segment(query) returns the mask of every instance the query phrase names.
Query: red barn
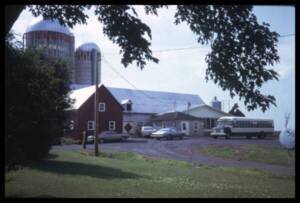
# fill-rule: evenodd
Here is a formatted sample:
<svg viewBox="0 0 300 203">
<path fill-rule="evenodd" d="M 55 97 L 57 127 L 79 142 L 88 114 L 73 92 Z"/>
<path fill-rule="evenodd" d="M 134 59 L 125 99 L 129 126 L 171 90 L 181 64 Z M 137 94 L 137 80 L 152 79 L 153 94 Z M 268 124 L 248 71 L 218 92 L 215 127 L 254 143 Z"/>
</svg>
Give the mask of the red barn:
<svg viewBox="0 0 300 203">
<path fill-rule="evenodd" d="M 70 118 L 71 131 L 67 135 L 73 138 L 82 140 L 82 132 L 86 131 L 88 136 L 94 133 L 94 99 L 95 86 L 89 86 L 80 89 L 74 90 L 70 93 L 70 98 L 75 99 L 75 102 L 72 106 L 68 111 Z M 114 131 L 118 133 L 122 133 L 123 117 L 123 107 L 114 97 L 104 85 L 99 86 L 97 91 L 98 99 L 99 105 L 98 103 L 99 124 L 99 133 L 103 131 Z"/>
</svg>

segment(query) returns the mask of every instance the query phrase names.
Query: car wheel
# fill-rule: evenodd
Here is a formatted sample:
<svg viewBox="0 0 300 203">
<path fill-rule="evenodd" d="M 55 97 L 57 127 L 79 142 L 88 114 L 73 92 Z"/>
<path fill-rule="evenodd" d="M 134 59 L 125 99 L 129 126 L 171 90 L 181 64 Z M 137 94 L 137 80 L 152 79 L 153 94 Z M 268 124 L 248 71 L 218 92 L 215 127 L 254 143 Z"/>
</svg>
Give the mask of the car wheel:
<svg viewBox="0 0 300 203">
<path fill-rule="evenodd" d="M 246 136 L 247 139 L 251 139 L 252 137 L 253 136 L 248 136 L 250 135 Z"/>
<path fill-rule="evenodd" d="M 218 136 L 213 136 L 214 139 L 217 139 Z"/>
<path fill-rule="evenodd" d="M 101 139 L 100 138 L 99 143 L 103 143 L 104 141 L 105 140 Z"/>
</svg>

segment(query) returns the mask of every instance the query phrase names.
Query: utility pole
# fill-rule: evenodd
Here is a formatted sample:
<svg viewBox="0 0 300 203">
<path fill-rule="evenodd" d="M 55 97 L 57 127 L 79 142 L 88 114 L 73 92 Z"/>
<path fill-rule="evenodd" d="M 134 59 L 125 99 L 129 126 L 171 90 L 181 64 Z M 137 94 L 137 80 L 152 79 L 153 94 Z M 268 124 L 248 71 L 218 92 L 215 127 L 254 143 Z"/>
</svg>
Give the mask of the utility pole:
<svg viewBox="0 0 300 203">
<path fill-rule="evenodd" d="M 98 62 L 98 54 L 97 50 L 93 50 L 93 54 L 95 69 L 95 95 L 94 116 L 95 123 L 94 136 L 94 142 L 95 152 L 95 156 L 98 156 L 98 126 L 99 120 L 98 115 L 99 117 L 98 108 L 98 96 L 97 91 L 99 82 L 98 81 L 98 65 L 99 63 L 99 68 L 101 68 L 101 54 L 100 52 L 100 57 Z"/>
</svg>

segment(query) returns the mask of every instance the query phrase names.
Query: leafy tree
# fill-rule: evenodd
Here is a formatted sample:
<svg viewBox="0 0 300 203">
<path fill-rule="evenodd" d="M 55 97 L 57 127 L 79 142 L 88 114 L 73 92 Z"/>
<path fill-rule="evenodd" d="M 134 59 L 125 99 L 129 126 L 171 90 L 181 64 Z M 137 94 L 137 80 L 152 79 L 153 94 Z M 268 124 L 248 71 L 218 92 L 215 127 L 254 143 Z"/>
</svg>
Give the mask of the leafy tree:
<svg viewBox="0 0 300 203">
<path fill-rule="evenodd" d="M 9 42 L 13 39 L 10 34 L 6 43 L 5 59 L 5 163 L 7 167 L 33 160 L 37 160 L 43 158 L 48 152 L 52 144 L 58 140 L 63 135 L 64 125 L 66 120 L 65 109 L 69 107 L 71 102 L 67 95 L 70 90 L 68 74 L 65 62 L 61 61 L 51 61 L 46 58 L 40 53 L 31 52 L 30 50 L 24 52 Z"/>
<path fill-rule="evenodd" d="M 206 80 L 211 79 L 224 90 L 229 90 L 231 98 L 237 95 L 240 99 L 244 98 L 244 103 L 250 111 L 260 107 L 263 112 L 272 104 L 276 105 L 274 96 L 266 95 L 260 92 L 261 85 L 266 82 L 274 79 L 278 80 L 278 74 L 272 69 L 267 69 L 266 66 L 279 62 L 279 58 L 277 49 L 277 45 L 279 34 L 275 32 L 270 31 L 269 24 L 265 23 L 259 24 L 252 10 L 252 6 L 237 6 L 233 5 L 229 6 L 211 5 L 178 5 L 175 15 L 175 24 L 183 23 L 187 23 L 193 33 L 197 34 L 199 44 L 211 44 L 211 51 L 206 57 L 206 61 L 208 65 L 206 72 Z M 142 69 L 146 65 L 146 61 L 152 61 L 158 63 L 158 59 L 152 56 L 150 48 L 151 33 L 151 29 L 139 19 L 134 7 L 130 5 L 95 5 L 95 14 L 100 22 L 103 24 L 103 32 L 111 40 L 120 46 L 122 57 L 121 62 L 125 67 L 134 62 Z M 90 9 L 92 5 L 28 5 L 29 10 L 33 15 L 37 16 L 41 15 L 45 18 L 58 19 L 61 24 L 66 25 L 72 28 L 76 24 L 81 23 L 85 23 L 88 16 L 84 13 L 86 9 Z M 11 6 L 7 6 L 6 11 L 6 34 L 9 31 L 17 17 L 26 6 Z M 163 7 L 168 8 L 167 6 L 159 5 L 144 5 L 146 14 L 157 15 L 157 10 Z M 150 40 L 146 39 L 147 36 Z"/>
</svg>

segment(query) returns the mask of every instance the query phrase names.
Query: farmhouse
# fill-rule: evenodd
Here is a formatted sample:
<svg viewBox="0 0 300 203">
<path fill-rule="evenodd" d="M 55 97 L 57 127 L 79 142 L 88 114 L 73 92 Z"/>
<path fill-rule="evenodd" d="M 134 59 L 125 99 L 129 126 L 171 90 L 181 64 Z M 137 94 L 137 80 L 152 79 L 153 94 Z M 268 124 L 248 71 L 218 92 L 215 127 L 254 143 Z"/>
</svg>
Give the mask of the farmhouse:
<svg viewBox="0 0 300 203">
<path fill-rule="evenodd" d="M 204 135 L 208 135 L 211 132 L 212 128 L 216 126 L 216 123 L 217 119 L 223 116 L 232 116 L 231 114 L 224 112 L 219 109 L 205 104 L 200 104 L 202 105 L 197 105 L 192 107 L 187 110 L 183 110 L 182 112 L 195 117 L 200 118 L 200 119 L 203 123 L 203 129 Z"/>
<path fill-rule="evenodd" d="M 177 130 L 182 132 L 189 136 L 202 136 L 203 134 L 203 123 L 201 119 L 181 112 L 168 112 L 170 113 L 166 113 L 158 115 L 154 118 L 152 119 L 152 123 L 154 127 L 154 128 L 158 129 L 168 127 L 176 128 Z"/>
</svg>

